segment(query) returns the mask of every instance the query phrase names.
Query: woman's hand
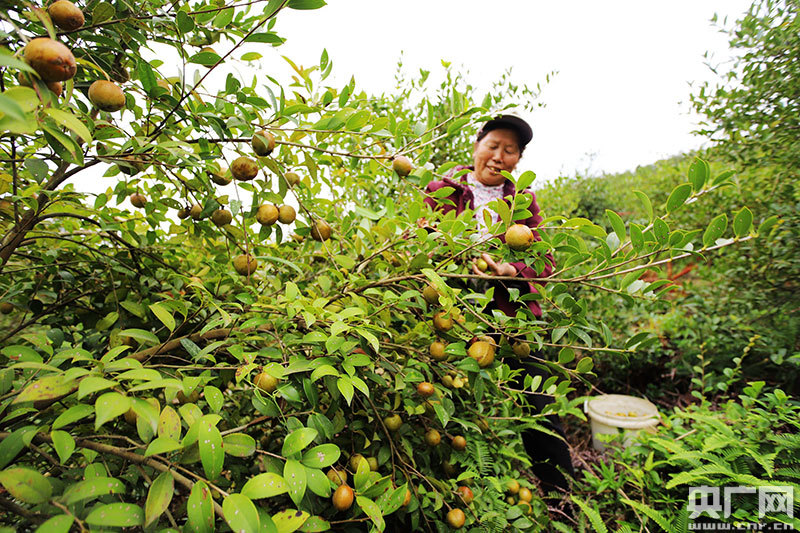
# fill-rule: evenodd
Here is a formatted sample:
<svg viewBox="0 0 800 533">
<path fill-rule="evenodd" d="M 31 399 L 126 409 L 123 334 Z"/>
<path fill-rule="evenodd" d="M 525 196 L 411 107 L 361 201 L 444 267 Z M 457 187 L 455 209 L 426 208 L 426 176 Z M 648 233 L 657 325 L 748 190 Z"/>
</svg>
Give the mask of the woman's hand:
<svg viewBox="0 0 800 533">
<path fill-rule="evenodd" d="M 476 274 L 485 277 L 490 277 L 491 275 L 500 276 L 516 276 L 518 272 L 514 266 L 509 263 L 501 263 L 495 262 L 488 254 L 484 253 L 480 256 L 487 264 L 491 273 L 481 271 L 477 266 L 477 260 L 473 261 L 472 271 Z"/>
</svg>

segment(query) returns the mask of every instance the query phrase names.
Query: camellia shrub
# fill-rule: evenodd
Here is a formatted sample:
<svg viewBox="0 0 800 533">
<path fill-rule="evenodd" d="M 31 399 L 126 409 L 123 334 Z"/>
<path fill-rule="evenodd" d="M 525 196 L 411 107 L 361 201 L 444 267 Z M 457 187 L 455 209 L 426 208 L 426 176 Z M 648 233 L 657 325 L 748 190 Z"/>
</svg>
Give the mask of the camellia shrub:
<svg viewBox="0 0 800 533">
<path fill-rule="evenodd" d="M 443 215 L 426 207 L 424 186 L 469 159 L 469 142 L 477 124 L 514 103 L 502 93 L 481 97 L 451 78 L 425 105 L 410 104 L 408 92 L 371 99 L 351 82 L 340 88 L 325 84 L 333 65 L 324 51 L 318 64 L 306 68 L 287 60 L 294 79 L 285 85 L 258 70 L 258 61 L 283 42 L 274 25 L 285 9 L 313 10 L 322 0 L 268 0 L 235 4 L 149 0 L 138 3 L 91 1 L 79 8 L 62 0 L 46 8 L 11 2 L 0 23 L 4 36 L 0 129 L 2 237 L 0 241 L 0 410 L 0 519 L 11 528 L 47 532 L 121 529 L 257 532 L 399 530 L 551 530 L 569 519 L 549 511 L 526 469 L 530 462 L 520 443 L 521 430 L 537 426 L 538 418 L 524 412 L 525 397 L 539 391 L 555 396 L 554 413 L 582 415 L 568 395 L 575 379 L 591 380 L 594 353 L 625 354 L 656 340 L 642 331 L 619 344 L 579 291 L 602 291 L 627 302 L 656 300 L 669 289 L 667 280 L 640 280 L 647 270 L 657 275 L 667 259 L 704 255 L 768 231 L 775 219 L 755 220 L 747 207 L 718 214 L 707 227 L 678 227 L 670 217 L 731 179 L 696 159 L 662 207 L 639 194 L 646 219 L 627 225 L 613 210 L 605 213 L 612 232 L 585 218 L 554 215 L 542 222 L 540 241 L 514 251 L 492 237 L 479 237 L 472 212 Z M 514 317 L 483 312 L 493 293 L 470 289 L 472 259 L 487 251 L 502 261 L 523 260 L 540 272 L 546 253 L 555 253 L 557 269 L 536 294 L 510 290 L 520 309 Z M 489 228 L 494 236 L 529 215 L 530 195 L 520 194 L 492 205 L 500 220 Z M 507 363 L 514 356 L 550 368 L 552 377 L 518 379 Z M 535 174 L 507 175 L 520 193 L 533 185 Z M 524 303 L 539 299 L 545 314 L 537 319 Z"/>
</svg>

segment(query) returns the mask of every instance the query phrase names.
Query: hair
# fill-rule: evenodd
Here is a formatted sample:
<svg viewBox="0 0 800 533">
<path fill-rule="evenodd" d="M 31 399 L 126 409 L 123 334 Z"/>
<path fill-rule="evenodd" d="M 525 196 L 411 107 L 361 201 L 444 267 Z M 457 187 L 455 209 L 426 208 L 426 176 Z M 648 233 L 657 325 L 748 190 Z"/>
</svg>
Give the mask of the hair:
<svg viewBox="0 0 800 533">
<path fill-rule="evenodd" d="M 517 143 L 521 159 L 525 149 L 525 146 L 520 146 L 519 140 L 520 136 L 518 131 L 514 127 L 504 125 L 494 128 L 488 128 L 490 129 L 482 128 L 478 133 L 475 142 L 473 146 L 473 151 L 480 142 L 486 135 L 492 131 L 500 129 L 505 129 L 514 132 L 517 138 Z"/>
</svg>

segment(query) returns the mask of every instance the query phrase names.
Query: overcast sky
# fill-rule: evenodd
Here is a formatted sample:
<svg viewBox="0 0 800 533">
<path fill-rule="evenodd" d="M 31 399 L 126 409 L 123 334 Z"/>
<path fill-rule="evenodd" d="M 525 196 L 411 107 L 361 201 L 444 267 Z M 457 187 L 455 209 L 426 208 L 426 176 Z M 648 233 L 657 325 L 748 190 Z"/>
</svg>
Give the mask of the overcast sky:
<svg viewBox="0 0 800 533">
<path fill-rule="evenodd" d="M 469 71 L 469 81 L 480 88 L 512 66 L 514 82 L 536 86 L 550 71 L 559 71 L 551 83 L 545 86 L 540 99 L 547 105 L 528 116 L 534 131 L 534 139 L 518 168 L 534 170 L 541 181 L 588 170 L 593 174 L 622 171 L 701 146 L 703 139 L 691 134 L 698 118 L 689 114 L 690 83 L 714 78 L 705 64 L 704 52 L 711 51 L 716 64 L 730 57 L 725 36 L 709 21 L 715 13 L 734 21 L 752 2 L 741 0 L 601 1 L 471 0 L 409 0 L 391 3 L 378 0 L 329 0 L 329 5 L 317 11 L 287 11 L 280 14 L 275 30 L 288 41 L 276 51 L 305 66 L 316 64 L 324 47 L 334 62 L 333 85 L 342 86 L 354 75 L 358 87 L 374 94 L 393 90 L 396 64 L 402 51 L 406 71 L 417 72 L 419 68 L 441 72 L 441 60 L 451 61 Z"/>
</svg>

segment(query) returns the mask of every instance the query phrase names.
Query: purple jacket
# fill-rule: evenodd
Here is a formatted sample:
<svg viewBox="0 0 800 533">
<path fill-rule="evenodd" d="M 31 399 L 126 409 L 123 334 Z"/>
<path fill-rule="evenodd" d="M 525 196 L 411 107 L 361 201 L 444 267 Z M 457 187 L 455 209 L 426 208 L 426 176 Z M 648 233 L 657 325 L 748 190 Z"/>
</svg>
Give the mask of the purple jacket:
<svg viewBox="0 0 800 533">
<path fill-rule="evenodd" d="M 426 192 L 431 193 L 444 187 L 452 187 L 455 191 L 445 199 L 454 204 L 439 203 L 436 198 L 426 197 L 425 202 L 434 210 L 439 209 L 445 213 L 455 209 L 458 216 L 466 208 L 474 209 L 474 197 L 464 175 L 457 181 L 447 177 L 439 181 L 431 181 L 426 188 Z M 548 252 L 545 256 L 545 267 L 541 272 L 537 272 L 523 262 L 511 263 L 522 278 L 541 278 L 550 276 L 555 266 L 553 255 Z M 510 302 L 506 286 L 509 282 L 495 282 L 494 305 L 508 316 L 516 316 L 516 304 Z M 536 229 L 542 219 L 535 195 L 530 189 L 526 189 L 522 194 L 528 194 L 533 198 L 528 209 L 532 214 L 530 218 L 514 221 L 529 226 L 533 231 L 535 240 L 541 240 L 541 236 Z M 520 293 L 538 292 L 534 283 L 518 283 L 510 282 L 511 286 L 519 285 Z M 513 196 L 515 192 L 515 185 L 507 179 L 503 185 L 503 196 Z M 535 317 L 542 317 L 541 307 L 537 301 L 528 301 L 528 306 Z M 455 168 L 454 173 L 460 170 L 473 168 L 464 166 Z M 505 242 L 504 234 L 500 234 L 496 237 Z M 541 281 L 536 281 L 541 285 L 545 284 Z"/>
</svg>

